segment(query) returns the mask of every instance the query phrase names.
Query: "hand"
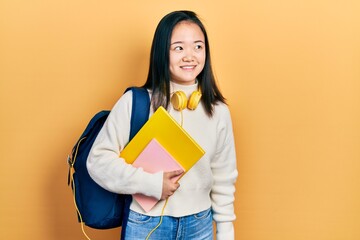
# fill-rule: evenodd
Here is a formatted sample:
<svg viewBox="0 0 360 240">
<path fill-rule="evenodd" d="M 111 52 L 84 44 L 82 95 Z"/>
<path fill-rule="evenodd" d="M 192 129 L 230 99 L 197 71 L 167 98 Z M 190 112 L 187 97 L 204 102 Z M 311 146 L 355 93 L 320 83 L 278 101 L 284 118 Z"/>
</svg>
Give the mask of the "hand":
<svg viewBox="0 0 360 240">
<path fill-rule="evenodd" d="M 175 184 L 172 179 L 172 178 L 176 177 L 182 174 L 184 172 L 181 170 L 175 170 L 177 171 L 168 172 L 164 172 L 163 177 L 163 184 L 161 200 L 164 200 L 168 198 L 173 195 L 175 191 L 179 188 L 180 184 L 176 182 Z"/>
</svg>

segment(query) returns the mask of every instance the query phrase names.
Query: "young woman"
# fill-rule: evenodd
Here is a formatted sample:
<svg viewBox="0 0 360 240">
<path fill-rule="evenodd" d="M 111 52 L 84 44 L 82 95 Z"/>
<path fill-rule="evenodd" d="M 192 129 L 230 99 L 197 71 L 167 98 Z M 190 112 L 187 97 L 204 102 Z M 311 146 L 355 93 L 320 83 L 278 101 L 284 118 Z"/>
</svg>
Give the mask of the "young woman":
<svg viewBox="0 0 360 240">
<path fill-rule="evenodd" d="M 216 224 L 216 236 L 218 240 L 229 240 L 234 239 L 234 228 L 232 223 L 235 219 L 233 202 L 237 175 L 235 148 L 230 114 L 224 98 L 216 84 L 211 65 L 209 42 L 205 28 L 194 12 L 188 11 L 175 11 L 165 16 L 158 25 L 154 37 L 151 50 L 149 73 L 144 87 L 148 90 L 151 97 L 151 104 L 150 115 L 162 105 L 178 122 L 183 122 L 183 127 L 207 153 L 182 177 L 178 183 L 172 183 L 171 178 L 181 174 L 181 172 L 159 172 L 155 174 L 150 174 L 125 162 L 126 161 L 118 156 L 127 143 L 129 135 L 132 98 L 132 92 L 128 92 L 121 97 L 112 110 L 103 128 L 96 139 L 87 162 L 87 167 L 92 178 L 100 185 L 110 191 L 123 194 L 132 194 L 139 193 L 162 200 L 149 212 L 144 212 L 136 201 L 132 201 L 126 229 L 125 239 L 133 240 L 146 239 L 149 233 L 154 230 L 150 239 L 185 239 L 208 240 L 213 239 L 213 220 Z M 188 98 L 195 92 L 196 98 L 190 100 L 188 106 L 184 109 L 178 109 L 173 98 L 179 90 Z M 163 215 L 162 222 L 157 228 L 166 199 L 168 199 Z"/>
</svg>

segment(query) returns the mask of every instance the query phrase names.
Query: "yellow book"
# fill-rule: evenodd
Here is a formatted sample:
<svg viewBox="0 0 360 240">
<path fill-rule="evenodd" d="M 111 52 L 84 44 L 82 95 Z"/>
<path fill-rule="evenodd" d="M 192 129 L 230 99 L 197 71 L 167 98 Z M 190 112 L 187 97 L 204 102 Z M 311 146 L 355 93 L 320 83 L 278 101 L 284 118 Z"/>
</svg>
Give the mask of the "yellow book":
<svg viewBox="0 0 360 240">
<path fill-rule="evenodd" d="M 155 138 L 178 162 L 185 170 L 185 172 L 189 170 L 205 153 L 205 152 L 195 141 L 170 115 L 163 107 L 159 107 L 158 109 L 149 119 L 134 137 L 123 150 L 120 155 L 127 163 L 132 164 L 138 156 L 145 148 L 150 141 Z"/>
</svg>

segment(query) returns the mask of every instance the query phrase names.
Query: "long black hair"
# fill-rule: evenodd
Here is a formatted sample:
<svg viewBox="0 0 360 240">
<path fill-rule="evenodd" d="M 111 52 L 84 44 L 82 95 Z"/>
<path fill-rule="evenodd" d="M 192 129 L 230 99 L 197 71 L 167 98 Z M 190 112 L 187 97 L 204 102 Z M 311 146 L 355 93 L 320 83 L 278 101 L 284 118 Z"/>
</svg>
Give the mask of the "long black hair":
<svg viewBox="0 0 360 240">
<path fill-rule="evenodd" d="M 151 49 L 149 70 L 147 80 L 143 87 L 147 88 L 152 90 L 152 105 L 155 110 L 161 106 L 168 108 L 170 101 L 170 81 L 169 58 L 171 38 L 174 27 L 179 23 L 183 21 L 188 21 L 197 24 L 203 32 L 205 38 L 206 56 L 204 67 L 203 69 L 197 77 L 202 92 L 202 96 L 201 100 L 208 115 L 212 117 L 213 111 L 213 107 L 217 102 L 221 102 L 225 103 L 225 99 L 216 84 L 215 78 L 212 70 L 208 37 L 204 26 L 196 14 L 191 11 L 175 11 L 168 14 L 162 18 L 157 27 L 154 36 Z"/>
</svg>

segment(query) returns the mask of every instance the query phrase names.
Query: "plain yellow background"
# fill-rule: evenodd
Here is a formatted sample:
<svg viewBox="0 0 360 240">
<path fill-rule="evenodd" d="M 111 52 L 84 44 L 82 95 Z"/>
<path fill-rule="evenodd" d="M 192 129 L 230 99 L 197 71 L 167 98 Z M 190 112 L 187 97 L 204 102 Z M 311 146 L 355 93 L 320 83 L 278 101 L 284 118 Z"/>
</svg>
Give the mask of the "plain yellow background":
<svg viewBox="0 0 360 240">
<path fill-rule="evenodd" d="M 275 0 L 181 1 L 159 0 L 142 1 L 50 0 L 0 0 L 0 189 L 0 239 L 12 240 L 29 239 L 43 240 L 56 239 L 76 240 L 83 239 L 73 206 L 71 191 L 67 184 L 67 155 L 93 114 L 102 109 L 110 109 L 127 86 L 143 84 L 147 74 L 150 45 L 156 25 L 163 16 L 172 10 L 189 9 L 196 11 L 204 21 L 209 35 L 215 72 L 221 89 L 227 98 L 232 115 L 237 149 L 239 175 L 235 203 L 237 218 L 235 224 L 236 240 L 360 240 L 360 2 L 356 0 Z M 95 231 L 87 229 L 93 239 L 119 240 L 119 230 Z"/>
</svg>

